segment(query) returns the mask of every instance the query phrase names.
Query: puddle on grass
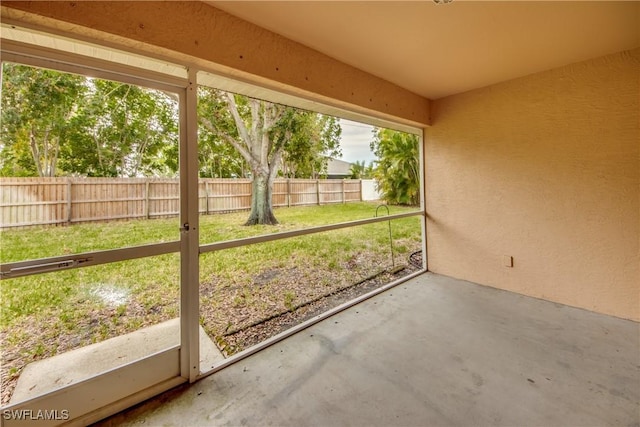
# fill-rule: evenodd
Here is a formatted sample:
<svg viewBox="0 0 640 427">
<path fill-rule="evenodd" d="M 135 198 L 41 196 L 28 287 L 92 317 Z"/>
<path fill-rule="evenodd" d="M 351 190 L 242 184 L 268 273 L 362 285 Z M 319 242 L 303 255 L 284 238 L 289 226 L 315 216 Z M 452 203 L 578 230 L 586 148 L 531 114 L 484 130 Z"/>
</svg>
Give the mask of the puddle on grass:
<svg viewBox="0 0 640 427">
<path fill-rule="evenodd" d="M 130 293 L 129 290 L 116 287 L 112 285 L 104 284 L 96 284 L 91 291 L 91 295 L 98 298 L 103 302 L 108 305 L 112 307 L 116 307 L 125 304 L 129 301 L 129 297 Z"/>
</svg>

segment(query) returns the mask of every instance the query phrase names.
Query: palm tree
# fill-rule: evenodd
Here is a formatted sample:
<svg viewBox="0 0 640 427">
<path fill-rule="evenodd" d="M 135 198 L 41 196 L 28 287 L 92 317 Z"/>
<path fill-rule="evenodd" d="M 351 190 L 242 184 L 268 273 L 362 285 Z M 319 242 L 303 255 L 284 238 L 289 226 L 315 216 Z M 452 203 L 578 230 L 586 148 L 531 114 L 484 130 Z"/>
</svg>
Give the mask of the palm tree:
<svg viewBox="0 0 640 427">
<path fill-rule="evenodd" d="M 367 179 L 372 178 L 373 174 L 374 166 L 372 161 L 368 166 L 363 159 L 362 161 L 356 161 L 351 164 L 349 174 L 350 172 L 349 179 Z"/>
<path fill-rule="evenodd" d="M 374 177 L 378 182 L 378 188 L 384 200 L 390 204 L 413 205 L 420 205 L 419 158 L 418 136 L 388 129 L 376 129 L 375 137 L 371 144 L 371 148 L 378 158 L 377 164 L 374 170 Z"/>
</svg>

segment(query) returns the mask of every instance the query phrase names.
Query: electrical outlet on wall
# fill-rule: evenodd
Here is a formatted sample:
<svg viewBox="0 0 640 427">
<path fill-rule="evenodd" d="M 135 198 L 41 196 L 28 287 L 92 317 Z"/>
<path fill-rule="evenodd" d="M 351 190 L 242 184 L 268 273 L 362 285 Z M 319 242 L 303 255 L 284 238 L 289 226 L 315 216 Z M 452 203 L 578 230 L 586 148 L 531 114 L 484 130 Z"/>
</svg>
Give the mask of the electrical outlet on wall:
<svg viewBox="0 0 640 427">
<path fill-rule="evenodd" d="M 513 267 L 513 256 L 503 255 L 503 266 L 511 268 Z"/>
</svg>

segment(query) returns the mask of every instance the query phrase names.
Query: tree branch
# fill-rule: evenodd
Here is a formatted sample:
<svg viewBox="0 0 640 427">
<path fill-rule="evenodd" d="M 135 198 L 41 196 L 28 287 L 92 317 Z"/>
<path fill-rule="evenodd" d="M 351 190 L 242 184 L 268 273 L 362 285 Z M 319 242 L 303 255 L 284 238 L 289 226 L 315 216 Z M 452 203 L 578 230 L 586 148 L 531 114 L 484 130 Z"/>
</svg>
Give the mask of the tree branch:
<svg viewBox="0 0 640 427">
<path fill-rule="evenodd" d="M 53 148 L 53 153 L 50 157 L 49 164 L 50 176 L 55 176 L 55 174 L 60 147 L 59 136 L 56 143 Z"/>
<path fill-rule="evenodd" d="M 281 106 L 277 104 L 271 104 L 272 110 L 272 119 L 274 124 L 278 122 L 282 117 L 286 111 L 286 107 Z"/>
<path fill-rule="evenodd" d="M 249 164 L 253 164 L 257 161 L 251 153 L 241 144 L 233 138 L 227 134 L 218 130 L 207 118 L 199 117 L 200 121 L 207 129 L 213 133 L 218 137 L 223 139 L 235 148 Z"/>
<path fill-rule="evenodd" d="M 252 123 L 251 124 L 252 131 L 252 135 L 255 139 L 257 137 L 261 122 L 260 111 L 260 101 L 252 98 L 249 98 L 251 110 Z"/>
<path fill-rule="evenodd" d="M 102 149 L 100 145 L 100 143 L 97 136 L 94 131 L 93 137 L 94 141 L 96 144 L 96 151 L 98 158 L 98 163 L 100 167 L 100 171 L 104 171 L 104 163 L 102 153 Z"/>
<path fill-rule="evenodd" d="M 251 139 L 244 122 L 238 111 L 233 94 L 227 93 L 229 92 L 224 92 L 222 99 L 227 105 L 236 125 L 238 132 L 240 136 L 245 142 L 250 147 L 252 139 Z"/>
<path fill-rule="evenodd" d="M 40 153 L 38 148 L 34 130 L 33 127 L 30 130 L 30 145 L 34 162 L 37 168 L 38 173 L 40 177 L 44 177 L 43 173 L 42 166 L 40 162 Z"/>
<path fill-rule="evenodd" d="M 279 165 L 282 159 L 284 148 L 284 143 L 276 149 L 271 161 L 269 165 L 269 181 L 272 182 L 275 178 L 279 169 Z"/>
<path fill-rule="evenodd" d="M 276 146 L 276 151 L 272 152 L 274 145 L 274 141 L 275 139 L 277 144 L 277 138 L 270 135 L 271 131 L 281 118 L 284 113 L 285 109 L 278 105 L 264 101 L 265 102 L 263 126 L 262 131 L 262 143 L 261 160 L 265 163 L 272 163 L 276 152 L 280 149 Z M 272 153 L 272 162 L 269 162 L 269 154 Z M 279 146 L 283 146 L 285 142 L 280 142 Z M 280 150 L 280 156 L 282 156 L 282 150 Z"/>
</svg>

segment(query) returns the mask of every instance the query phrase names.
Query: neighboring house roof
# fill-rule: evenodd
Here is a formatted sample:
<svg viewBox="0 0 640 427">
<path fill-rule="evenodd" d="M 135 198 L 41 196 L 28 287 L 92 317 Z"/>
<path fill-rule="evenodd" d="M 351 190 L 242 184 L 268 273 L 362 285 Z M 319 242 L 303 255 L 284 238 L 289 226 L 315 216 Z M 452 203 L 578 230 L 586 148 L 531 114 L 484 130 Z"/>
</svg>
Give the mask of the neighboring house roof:
<svg viewBox="0 0 640 427">
<path fill-rule="evenodd" d="M 327 176 L 349 176 L 350 174 L 351 163 L 345 161 L 332 158 L 329 157 L 327 167 Z"/>
</svg>

